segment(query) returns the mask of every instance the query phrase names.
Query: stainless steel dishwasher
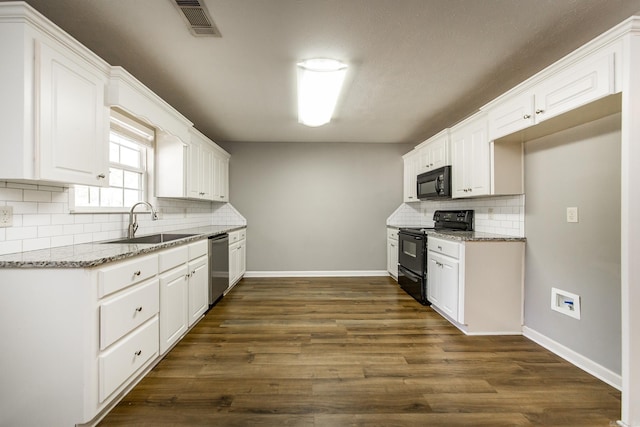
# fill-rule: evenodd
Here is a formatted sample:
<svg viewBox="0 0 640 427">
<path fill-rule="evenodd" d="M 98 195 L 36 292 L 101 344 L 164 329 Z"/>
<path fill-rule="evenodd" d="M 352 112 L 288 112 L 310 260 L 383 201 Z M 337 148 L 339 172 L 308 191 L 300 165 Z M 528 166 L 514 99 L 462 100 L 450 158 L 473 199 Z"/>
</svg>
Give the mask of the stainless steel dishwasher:
<svg viewBox="0 0 640 427">
<path fill-rule="evenodd" d="M 229 287 L 229 250 L 228 246 L 229 238 L 229 234 L 225 233 L 209 237 L 208 259 L 209 263 L 209 305 L 212 305 L 221 298 L 224 292 Z"/>
</svg>

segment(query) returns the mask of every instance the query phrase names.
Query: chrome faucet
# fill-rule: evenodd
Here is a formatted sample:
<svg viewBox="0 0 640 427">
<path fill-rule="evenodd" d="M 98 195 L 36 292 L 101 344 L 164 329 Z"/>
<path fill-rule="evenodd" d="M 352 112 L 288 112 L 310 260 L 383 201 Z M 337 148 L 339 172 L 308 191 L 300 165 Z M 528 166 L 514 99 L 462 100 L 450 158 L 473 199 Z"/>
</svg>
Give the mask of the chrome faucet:
<svg viewBox="0 0 640 427">
<path fill-rule="evenodd" d="M 155 221 L 158 219 L 157 213 L 151 204 L 147 202 L 143 201 L 139 201 L 134 204 L 131 208 L 129 212 L 129 221 L 127 238 L 133 238 L 138 228 L 137 217 L 134 213 L 134 209 L 139 205 L 146 205 L 150 209 L 151 219 Z"/>
</svg>

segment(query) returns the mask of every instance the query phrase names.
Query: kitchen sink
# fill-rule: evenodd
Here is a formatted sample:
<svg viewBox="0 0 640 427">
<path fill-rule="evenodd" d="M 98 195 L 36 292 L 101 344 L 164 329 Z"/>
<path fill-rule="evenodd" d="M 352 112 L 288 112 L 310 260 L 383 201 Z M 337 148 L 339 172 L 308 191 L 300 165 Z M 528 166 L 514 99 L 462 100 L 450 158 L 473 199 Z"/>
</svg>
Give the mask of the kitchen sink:
<svg viewBox="0 0 640 427">
<path fill-rule="evenodd" d="M 137 237 L 131 238 L 125 238 L 111 241 L 103 242 L 105 244 L 155 244 L 167 242 L 184 238 L 194 236 L 197 234 L 184 234 L 162 233 L 157 234 Z"/>
</svg>

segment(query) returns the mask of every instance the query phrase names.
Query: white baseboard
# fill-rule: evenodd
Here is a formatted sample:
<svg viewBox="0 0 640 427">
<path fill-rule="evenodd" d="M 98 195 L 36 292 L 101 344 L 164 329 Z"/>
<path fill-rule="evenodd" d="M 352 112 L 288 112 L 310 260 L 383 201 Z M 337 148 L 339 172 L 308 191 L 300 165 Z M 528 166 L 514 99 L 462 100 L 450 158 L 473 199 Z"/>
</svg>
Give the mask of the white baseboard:
<svg viewBox="0 0 640 427">
<path fill-rule="evenodd" d="M 523 326 L 523 335 L 528 338 L 544 347 L 559 356 L 581 369 L 621 391 L 622 389 L 622 377 L 618 374 L 559 343 L 528 327 Z"/>
<path fill-rule="evenodd" d="M 249 271 L 245 272 L 244 277 L 250 278 L 287 277 L 373 277 L 390 276 L 387 270 L 358 270 L 356 271 Z"/>
</svg>

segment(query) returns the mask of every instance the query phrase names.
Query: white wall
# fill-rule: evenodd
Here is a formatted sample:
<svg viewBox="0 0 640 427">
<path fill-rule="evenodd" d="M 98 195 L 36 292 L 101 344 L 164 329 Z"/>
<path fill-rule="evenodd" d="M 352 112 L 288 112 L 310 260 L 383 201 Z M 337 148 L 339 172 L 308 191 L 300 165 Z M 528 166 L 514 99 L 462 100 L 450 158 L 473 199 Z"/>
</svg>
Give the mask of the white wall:
<svg viewBox="0 0 640 427">
<path fill-rule="evenodd" d="M 386 271 L 386 218 L 400 205 L 402 196 L 403 164 L 401 156 L 411 148 L 404 144 L 308 143 L 228 143 L 224 148 L 231 153 L 230 193 L 232 202 L 248 221 L 247 266 L 248 271 L 293 272 Z"/>
<path fill-rule="evenodd" d="M 69 188 L 38 184 L 0 181 L 0 206 L 13 206 L 13 226 L 0 229 L 0 254 L 4 254 L 62 246 L 125 237 L 128 224 L 128 214 L 69 214 Z M 138 214 L 139 229 L 137 235 L 215 224 L 224 225 L 243 225 L 244 220 L 235 214 L 233 207 L 220 203 L 151 198 L 150 202 L 161 211 L 161 220 L 151 221 L 148 214 Z M 144 207 L 140 207 L 136 210 L 144 211 Z"/>
</svg>

